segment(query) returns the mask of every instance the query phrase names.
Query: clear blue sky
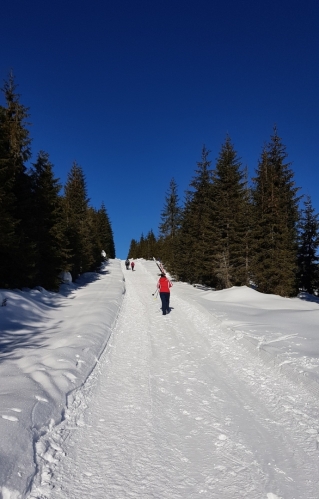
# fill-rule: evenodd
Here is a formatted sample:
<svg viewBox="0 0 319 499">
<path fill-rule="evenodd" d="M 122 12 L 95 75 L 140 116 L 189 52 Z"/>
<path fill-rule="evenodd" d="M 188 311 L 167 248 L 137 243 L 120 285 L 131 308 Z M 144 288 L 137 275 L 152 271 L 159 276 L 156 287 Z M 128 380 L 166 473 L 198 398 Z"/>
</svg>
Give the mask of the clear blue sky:
<svg viewBox="0 0 319 499">
<path fill-rule="evenodd" d="M 0 77 L 2 82 L 13 68 L 22 103 L 30 107 L 33 160 L 41 149 L 49 153 L 57 177 L 64 183 L 74 159 L 84 168 L 91 205 L 99 208 L 104 200 L 112 223 L 118 258 L 126 258 L 130 241 L 151 229 L 156 233 L 170 179 L 175 176 L 181 200 L 193 174 L 204 143 L 211 151 L 212 165 L 228 132 L 244 166 L 248 166 L 250 177 L 254 174 L 263 144 L 269 140 L 275 123 L 285 145 L 301 192 L 311 196 L 315 208 L 319 213 L 319 0 L 184 0 L 90 0 L 55 0 L 51 2 L 36 0 L 1 0 Z"/>
</svg>

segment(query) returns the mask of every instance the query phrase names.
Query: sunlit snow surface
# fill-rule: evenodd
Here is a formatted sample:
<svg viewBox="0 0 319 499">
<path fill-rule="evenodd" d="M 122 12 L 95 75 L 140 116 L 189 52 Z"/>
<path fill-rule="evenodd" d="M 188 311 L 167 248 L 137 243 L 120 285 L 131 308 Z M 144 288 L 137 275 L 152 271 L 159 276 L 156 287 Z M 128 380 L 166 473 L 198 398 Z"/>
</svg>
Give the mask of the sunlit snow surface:
<svg viewBox="0 0 319 499">
<path fill-rule="evenodd" d="M 318 421 L 319 381 L 319 304 L 305 299 L 286 299 L 271 295 L 263 295 L 249 288 L 233 288 L 219 292 L 200 290 L 183 283 L 174 283 L 171 295 L 171 314 L 162 317 L 159 299 L 152 296 L 156 288 L 157 270 L 155 263 L 138 260 L 134 272 L 125 270 L 124 262 L 113 260 L 99 276 L 87 275 L 80 286 L 66 286 L 62 295 L 38 291 L 20 292 L 1 291 L 0 299 L 8 297 L 7 306 L 0 308 L 1 341 L 0 358 L 0 429 L 1 433 L 0 470 L 0 490 L 4 499 L 87 499 L 192 499 L 205 497 L 215 499 L 317 499 L 319 495 L 319 425 Z"/>
</svg>

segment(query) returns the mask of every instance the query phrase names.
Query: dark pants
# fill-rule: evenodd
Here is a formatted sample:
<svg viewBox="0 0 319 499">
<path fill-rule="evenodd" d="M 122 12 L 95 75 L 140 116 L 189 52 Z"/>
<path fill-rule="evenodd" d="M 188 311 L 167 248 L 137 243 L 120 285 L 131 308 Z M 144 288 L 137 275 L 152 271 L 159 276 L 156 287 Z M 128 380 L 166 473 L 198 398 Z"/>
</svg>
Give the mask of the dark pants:
<svg viewBox="0 0 319 499">
<path fill-rule="evenodd" d="M 163 315 L 167 315 L 165 314 L 170 312 L 169 307 L 170 293 L 168 292 L 160 292 L 160 296 L 162 304 L 162 309 Z"/>
</svg>

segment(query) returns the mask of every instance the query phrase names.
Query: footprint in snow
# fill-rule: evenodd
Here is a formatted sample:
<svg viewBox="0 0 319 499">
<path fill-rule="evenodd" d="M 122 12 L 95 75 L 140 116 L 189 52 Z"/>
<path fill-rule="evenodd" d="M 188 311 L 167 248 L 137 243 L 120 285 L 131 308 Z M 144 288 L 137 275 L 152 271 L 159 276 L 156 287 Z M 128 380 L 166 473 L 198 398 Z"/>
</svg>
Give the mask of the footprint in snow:
<svg viewBox="0 0 319 499">
<path fill-rule="evenodd" d="M 223 434 L 220 434 L 218 437 L 218 439 L 223 441 L 226 440 L 227 440 L 227 436 Z"/>
<path fill-rule="evenodd" d="M 39 401 L 46 402 L 47 404 L 48 400 L 43 397 L 36 395 L 35 398 Z"/>
<path fill-rule="evenodd" d="M 10 421 L 15 422 L 19 421 L 17 417 L 13 416 L 6 415 L 2 415 L 1 417 L 6 420 Z"/>
<path fill-rule="evenodd" d="M 318 432 L 318 430 L 313 428 L 310 428 L 307 430 L 306 431 L 307 434 L 311 434 L 316 435 Z"/>
<path fill-rule="evenodd" d="M 63 375 L 67 378 L 73 383 L 75 383 L 75 382 L 77 378 L 76 376 L 71 373 L 67 372 L 64 372 Z"/>
</svg>

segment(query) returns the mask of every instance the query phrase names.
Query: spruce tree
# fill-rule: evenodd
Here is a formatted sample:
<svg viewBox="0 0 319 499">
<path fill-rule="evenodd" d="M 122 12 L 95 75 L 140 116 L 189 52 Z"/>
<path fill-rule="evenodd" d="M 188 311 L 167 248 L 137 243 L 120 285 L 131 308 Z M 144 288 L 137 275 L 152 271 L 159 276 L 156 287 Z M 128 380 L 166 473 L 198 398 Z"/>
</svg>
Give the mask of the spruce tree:
<svg viewBox="0 0 319 499">
<path fill-rule="evenodd" d="M 151 259 L 154 255 L 157 250 L 157 241 L 152 229 L 148 233 L 146 237 L 142 233 L 138 242 L 134 239 L 131 240 L 130 247 L 128 253 L 128 258 L 132 258 L 136 259 L 138 258 Z"/>
<path fill-rule="evenodd" d="M 127 258 L 131 258 L 135 259 L 136 258 L 137 246 L 138 244 L 136 240 L 134 239 L 132 239 L 130 243 L 129 250 L 128 249 L 128 254 Z"/>
<path fill-rule="evenodd" d="M 218 288 L 227 288 L 233 285 L 242 285 L 248 283 L 247 253 L 249 221 L 248 217 L 249 209 L 249 201 L 247 184 L 240 160 L 229 137 L 227 136 L 217 159 L 216 167 L 213 173 L 213 192 L 214 220 L 213 271 L 216 278 L 216 284 Z"/>
<path fill-rule="evenodd" d="M 10 278 L 9 261 L 9 257 L 14 250 L 15 246 L 15 229 L 17 221 L 14 217 L 14 196 L 12 192 L 13 178 L 14 178 L 10 171 L 8 158 L 9 154 L 9 146 L 5 132 L 5 108 L 0 106 L 0 235 L 0 287 L 4 288 L 9 286 Z"/>
<path fill-rule="evenodd" d="M 181 209 L 177 189 L 177 185 L 174 178 L 172 178 L 169 185 L 169 189 L 165 197 L 165 204 L 161 214 L 161 222 L 159 226 L 159 231 L 160 235 L 164 237 L 168 237 L 174 239 L 180 226 L 181 213 Z"/>
<path fill-rule="evenodd" d="M 58 179 L 54 178 L 53 171 L 53 166 L 49 160 L 49 156 L 45 151 L 40 151 L 31 171 L 30 175 L 33 197 L 33 238 L 36 244 L 36 262 L 34 284 L 39 285 L 50 290 L 57 290 L 60 282 L 59 277 L 60 272 L 67 270 L 67 253 L 65 241 L 63 212 L 62 209 L 62 201 L 59 193 L 61 188 Z"/>
<path fill-rule="evenodd" d="M 191 266 L 189 263 L 191 258 L 193 240 L 192 235 L 191 217 L 192 199 L 193 192 L 188 189 L 185 193 L 184 207 L 182 207 L 181 218 L 181 225 L 176 238 L 176 256 L 173 269 L 172 269 L 177 278 L 180 280 L 188 282 L 193 282 L 193 276 Z M 162 240 L 162 246 L 165 250 L 165 240 Z"/>
<path fill-rule="evenodd" d="M 175 267 L 176 251 L 176 239 L 178 231 L 181 225 L 181 217 L 182 211 L 180 205 L 177 189 L 177 185 L 173 177 L 170 182 L 169 189 L 165 197 L 165 204 L 161 214 L 161 222 L 159 226 L 159 235 L 161 239 L 161 257 L 165 264 L 169 269 L 173 269 Z"/>
<path fill-rule="evenodd" d="M 297 192 L 290 163 L 286 163 L 287 152 L 275 128 L 269 143 L 263 150 L 257 171 L 254 179 L 253 198 L 254 225 L 252 231 L 252 272 L 253 280 L 260 292 L 278 294 L 282 296 L 293 296 L 296 291 L 297 250 L 297 224 L 299 216 Z"/>
<path fill-rule="evenodd" d="M 148 233 L 145 239 L 145 251 L 144 258 L 147 259 L 151 259 L 154 255 L 156 250 L 157 242 L 157 241 L 152 229 L 148 232 Z"/>
<path fill-rule="evenodd" d="M 69 262 L 73 281 L 82 273 L 91 270 L 94 262 L 90 229 L 88 214 L 88 206 L 89 200 L 87 196 L 86 180 L 82 169 L 75 161 L 68 175 L 64 191 L 64 197 L 63 202 L 64 210 L 64 214 L 66 221 L 66 232 L 68 243 L 68 248 L 70 253 Z"/>
<path fill-rule="evenodd" d="M 100 268 L 103 261 L 109 258 L 115 258 L 115 250 L 112 227 L 104 204 L 103 202 L 101 207 L 98 211 L 91 207 L 88 208 L 88 222 L 91 238 L 92 263 L 91 264 L 90 270 L 96 270 Z M 105 252 L 106 256 L 103 256 Z"/>
<path fill-rule="evenodd" d="M 146 252 L 145 238 L 143 233 L 142 233 L 138 242 L 136 249 L 136 254 L 135 258 L 143 258 Z"/>
<path fill-rule="evenodd" d="M 20 103 L 20 97 L 17 93 L 13 74 L 11 73 L 2 90 L 5 96 L 6 106 L 0 110 L 0 155 L 1 205 L 0 212 L 2 216 L 1 228 L 6 237 L 6 241 L 0 244 L 1 285 L 7 287 L 20 287 L 32 285 L 35 272 L 35 246 L 31 236 L 33 224 L 32 217 L 32 206 L 33 202 L 30 178 L 27 173 L 26 163 L 31 157 L 31 140 L 28 128 L 29 109 Z"/>
<path fill-rule="evenodd" d="M 105 259 L 102 253 L 103 249 L 101 240 L 100 223 L 98 211 L 92 207 L 88 207 L 87 214 L 89 230 L 91 241 L 92 262 L 90 268 L 91 271 L 96 271 L 100 269 L 102 263 Z"/>
<path fill-rule="evenodd" d="M 110 220 L 106 209 L 104 203 L 102 203 L 101 207 L 98 211 L 98 223 L 99 235 L 101 243 L 101 250 L 104 250 L 108 258 L 115 258 L 116 254 L 115 251 L 115 247 L 113 233 Z"/>
<path fill-rule="evenodd" d="M 298 288 L 311 294 L 319 290 L 319 259 L 318 255 L 319 241 L 319 215 L 315 213 L 310 197 L 308 196 L 305 201 L 299 226 L 298 249 L 298 270 L 297 274 L 298 282 Z"/>
<path fill-rule="evenodd" d="M 195 175 L 190 183 L 191 190 L 187 191 L 186 198 L 181 221 L 181 228 L 178 235 L 178 256 L 175 266 L 176 272 L 181 279 L 191 282 L 195 282 L 208 284 L 212 284 L 212 246 L 214 241 L 213 222 L 212 185 L 212 172 L 210 168 L 211 162 L 208 158 L 209 152 L 204 145 L 202 149 L 201 161 L 197 162 L 197 168 L 195 171 Z"/>
</svg>

